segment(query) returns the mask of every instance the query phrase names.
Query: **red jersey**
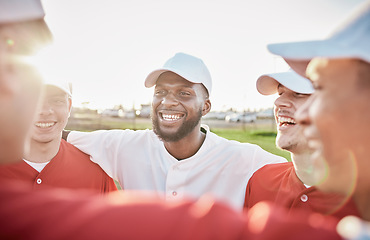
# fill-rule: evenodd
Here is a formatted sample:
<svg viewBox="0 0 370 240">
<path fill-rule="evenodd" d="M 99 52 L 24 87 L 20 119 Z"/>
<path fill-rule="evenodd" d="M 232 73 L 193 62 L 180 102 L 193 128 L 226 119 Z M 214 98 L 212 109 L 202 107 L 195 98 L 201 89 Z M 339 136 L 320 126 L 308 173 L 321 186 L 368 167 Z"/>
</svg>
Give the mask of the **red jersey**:
<svg viewBox="0 0 370 240">
<path fill-rule="evenodd" d="M 19 239 L 36 240 L 51 239 L 57 240 L 88 239 L 107 239 L 111 240 L 120 239 L 147 239 L 208 240 L 231 240 L 235 239 L 242 240 L 292 239 L 309 240 L 315 239 L 332 240 L 341 239 L 335 230 L 336 222 L 329 217 L 325 217 L 318 214 L 310 216 L 305 215 L 285 214 L 284 209 L 273 208 L 267 204 L 258 204 L 247 213 L 238 212 L 221 203 L 214 202 L 211 198 L 201 198 L 197 201 L 169 201 L 165 202 L 148 194 L 144 195 L 137 192 L 122 191 L 101 195 L 66 189 L 45 189 L 37 191 L 31 191 L 14 182 L 8 184 L 0 185 L 0 215 L 2 220 L 0 226 L 0 239 Z"/>
<path fill-rule="evenodd" d="M 249 181 L 247 186 L 244 207 L 249 209 L 257 203 L 261 201 L 269 201 L 289 209 L 295 209 L 299 208 L 327 215 L 331 215 L 339 219 L 349 215 L 361 216 L 351 198 L 346 198 L 340 195 L 321 192 L 315 187 L 307 187 L 300 181 L 295 172 L 292 162 L 273 164 L 267 165 L 256 171 Z"/>
<path fill-rule="evenodd" d="M 33 189 L 40 189 L 50 187 L 68 188 L 77 189 L 88 189 L 95 190 L 102 193 L 117 190 L 117 188 L 112 178 L 109 177 L 100 167 L 100 166 L 90 161 L 90 157 L 72 145 L 63 140 L 62 140 L 57 154 L 44 168 L 40 173 L 24 161 L 20 161 L 19 163 L 0 166 L 0 180 L 21 180 L 32 185 Z"/>
</svg>

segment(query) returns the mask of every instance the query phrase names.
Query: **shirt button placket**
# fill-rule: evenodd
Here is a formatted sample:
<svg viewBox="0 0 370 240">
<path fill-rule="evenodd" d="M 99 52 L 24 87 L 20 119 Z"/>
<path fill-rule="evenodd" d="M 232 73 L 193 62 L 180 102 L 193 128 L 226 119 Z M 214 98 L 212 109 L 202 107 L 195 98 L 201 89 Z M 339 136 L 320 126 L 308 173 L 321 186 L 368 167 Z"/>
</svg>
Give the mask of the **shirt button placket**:
<svg viewBox="0 0 370 240">
<path fill-rule="evenodd" d="M 302 202 L 307 202 L 308 200 L 308 196 L 305 194 L 303 194 L 300 199 L 301 199 Z"/>
<path fill-rule="evenodd" d="M 177 164 L 172 167 L 173 171 L 178 171 L 179 170 L 179 166 Z M 172 196 L 175 197 L 178 195 L 177 191 L 173 190 L 172 192 Z"/>
<path fill-rule="evenodd" d="M 36 183 L 40 185 L 42 183 L 42 179 L 40 178 L 39 177 L 36 181 Z"/>
</svg>

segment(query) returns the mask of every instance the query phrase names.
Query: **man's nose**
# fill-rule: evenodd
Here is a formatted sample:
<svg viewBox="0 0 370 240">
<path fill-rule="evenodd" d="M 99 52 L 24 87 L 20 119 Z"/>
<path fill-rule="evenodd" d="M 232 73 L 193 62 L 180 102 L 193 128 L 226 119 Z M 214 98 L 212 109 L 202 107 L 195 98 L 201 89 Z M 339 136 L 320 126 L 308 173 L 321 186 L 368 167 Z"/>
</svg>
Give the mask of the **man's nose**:
<svg viewBox="0 0 370 240">
<path fill-rule="evenodd" d="M 42 114 L 46 115 L 51 113 L 53 112 L 53 108 L 52 107 L 48 102 L 49 101 L 44 101 L 41 106 L 40 109 L 39 113 Z"/>
<path fill-rule="evenodd" d="M 174 93 L 170 92 L 165 96 L 164 96 L 161 102 L 161 104 L 166 105 L 176 105 L 178 104 L 178 100 L 175 95 Z"/>
<path fill-rule="evenodd" d="M 282 107 L 290 107 L 292 106 L 292 102 L 288 97 L 283 94 L 279 96 L 274 102 L 275 107 L 279 108 Z"/>
</svg>

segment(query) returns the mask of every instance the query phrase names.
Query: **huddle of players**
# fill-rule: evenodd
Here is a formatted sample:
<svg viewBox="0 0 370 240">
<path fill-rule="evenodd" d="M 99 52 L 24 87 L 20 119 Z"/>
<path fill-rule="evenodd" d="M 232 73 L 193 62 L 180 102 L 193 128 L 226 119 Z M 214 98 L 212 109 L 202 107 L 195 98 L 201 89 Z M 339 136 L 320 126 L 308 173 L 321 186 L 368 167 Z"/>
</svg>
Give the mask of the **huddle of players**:
<svg viewBox="0 0 370 240">
<path fill-rule="evenodd" d="M 370 35 L 365 26 L 369 26 L 369 6 L 340 32 L 320 44 L 331 44 L 332 52 L 312 56 L 308 47 L 305 51 L 289 51 L 289 47 L 296 50 L 296 45 L 270 45 L 271 51 L 283 56 L 293 69 L 299 73 L 309 64 L 304 75 L 310 78 L 316 88 L 314 92 L 310 81 L 292 72 L 264 75 L 257 80 L 257 89 L 263 94 L 280 93 L 275 102 L 275 114 L 278 128 L 277 145 L 291 152 L 292 163 L 282 163 L 283 159 L 268 153 L 254 145 L 234 142 L 219 137 L 200 124 L 200 118 L 211 110 L 210 98 L 212 83 L 207 68 L 200 59 L 180 52 L 166 62 L 163 68 L 152 72 L 144 82 L 147 87 L 155 87 L 152 106 L 153 130 L 133 131 L 99 131 L 91 133 L 71 132 L 67 140 L 89 155 L 100 167 L 90 161 L 88 156 L 60 138 L 67 121 L 71 105 L 71 92 L 67 85 L 45 81 L 41 107 L 36 110 L 36 122 L 31 126 L 30 148 L 23 154 L 21 146 L 30 117 L 20 120 L 17 137 L 9 135 L 15 123 L 11 113 L 16 112 L 20 100 L 32 106 L 22 114 L 31 116 L 36 104 L 40 83 L 35 70 L 14 56 L 29 53 L 19 46 L 30 44 L 22 42 L 25 35 L 22 24 L 30 22 L 36 26 L 28 34 L 47 32 L 40 3 L 36 1 L 23 1 L 30 5 L 21 19 L 11 19 L 2 25 L 0 34 L 9 38 L 1 47 L 1 54 L 6 64 L 11 63 L 28 75 L 27 79 L 19 73 L 5 73 L 3 78 L 21 79 L 17 93 L 4 84 L 2 96 L 14 96 L 0 107 L 10 114 L 2 119 L 4 130 L 3 138 L 9 147 L 1 153 L 2 163 L 15 162 L 0 168 L 2 185 L 14 186 L 1 188 L 1 213 L 10 220 L 0 230 L 1 236 L 47 238 L 52 232 L 62 239 L 68 236 L 80 236 L 143 237 L 149 234 L 157 239 L 179 234 L 184 238 L 223 238 L 231 239 L 238 236 L 268 238 L 273 233 L 279 236 L 293 236 L 303 230 L 309 231 L 311 236 L 340 238 L 333 229 L 337 220 L 348 215 L 355 215 L 369 221 L 366 205 L 366 170 L 369 164 L 363 153 L 370 142 L 365 130 L 368 111 L 359 120 L 354 113 L 340 121 L 336 117 L 352 112 L 369 109 L 369 89 L 356 84 L 366 85 L 369 78 L 369 49 L 365 45 L 351 42 L 347 50 L 332 44 L 336 41 L 348 41 L 349 31 L 358 31 L 361 41 Z M 29 187 L 18 184 L 14 187 L 15 179 L 19 178 L 37 188 L 56 186 L 71 188 L 91 188 L 103 192 L 116 189 L 112 180 L 105 173 L 119 181 L 126 191 L 108 196 L 103 199 L 89 193 L 64 199 L 65 192 L 61 190 L 28 191 Z M 42 223 L 46 224 L 43 228 L 34 228 L 31 217 L 41 212 L 47 202 L 56 209 Z M 316 212 L 333 216 L 333 223 L 325 217 L 325 227 L 312 227 L 304 216 Z M 153 190 L 164 194 L 166 199 L 180 199 L 178 203 L 170 201 L 164 202 L 152 196 L 137 197 L 135 192 L 132 196 L 129 189 Z M 219 201 L 223 201 L 236 208 L 243 206 L 251 210 L 241 214 L 201 196 L 205 193 L 210 193 Z M 281 209 L 261 202 L 266 200 L 290 209 L 300 208 L 310 211 L 298 212 L 279 219 Z M 68 224 L 72 230 L 62 233 L 67 223 L 62 218 L 68 213 L 76 218 Z M 86 169 L 93 169 L 88 176 L 100 177 L 96 182 L 83 181 Z M 338 97 L 337 91 L 347 91 L 353 104 L 348 104 L 348 98 Z M 60 221 L 60 226 L 49 228 L 46 220 Z M 86 160 L 81 166 L 67 159 L 79 159 L 78 155 Z M 211 216 L 230 220 L 229 224 L 223 225 Z M 124 221 L 125 228 L 119 230 L 113 221 Z M 334 123 L 343 127 L 332 132 Z M 258 226 L 265 217 L 265 229 Z M 357 129 L 359 121 L 364 124 L 364 129 Z M 25 217 L 21 208 L 27 208 L 29 212 Z M 356 122 L 350 131 L 346 124 Z M 330 151 L 333 145 L 341 148 L 336 148 L 337 153 Z M 100 209 L 89 208 L 90 204 L 96 204 Z M 49 146 L 50 151 L 42 151 L 43 146 Z M 294 226 L 296 231 L 283 231 Z M 339 84 L 334 81 L 340 81 L 340 89 L 333 89 Z M 75 180 L 81 181 L 82 186 L 77 186 Z M 147 199 L 140 203 L 135 202 L 142 198 Z M 154 213 L 161 218 L 153 220 Z M 162 224 L 178 225 L 172 228 Z M 328 168 L 323 167 L 324 158 Z M 77 227 L 85 223 L 84 229 Z M 348 105 L 354 105 L 345 112 Z M 185 228 L 179 229 L 179 223 Z M 42 201 L 34 202 L 41 197 Z"/>
</svg>

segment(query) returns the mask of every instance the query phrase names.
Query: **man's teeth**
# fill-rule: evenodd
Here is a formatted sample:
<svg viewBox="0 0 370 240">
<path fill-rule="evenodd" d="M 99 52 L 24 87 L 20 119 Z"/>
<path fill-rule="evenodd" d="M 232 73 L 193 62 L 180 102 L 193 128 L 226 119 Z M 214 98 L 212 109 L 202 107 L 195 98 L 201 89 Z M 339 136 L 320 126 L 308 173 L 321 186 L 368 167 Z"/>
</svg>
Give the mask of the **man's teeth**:
<svg viewBox="0 0 370 240">
<path fill-rule="evenodd" d="M 278 117 L 278 122 L 281 124 L 287 123 L 290 124 L 296 124 L 296 122 L 293 118 L 285 117 Z"/>
<path fill-rule="evenodd" d="M 47 128 L 52 126 L 56 124 L 53 122 L 51 123 L 36 123 L 35 125 L 38 127 L 43 128 Z"/>
<path fill-rule="evenodd" d="M 162 114 L 162 118 L 165 120 L 169 121 L 173 121 L 177 120 L 181 118 L 181 115 L 177 114 L 176 115 L 170 114 L 172 115 L 168 114 Z"/>
</svg>

